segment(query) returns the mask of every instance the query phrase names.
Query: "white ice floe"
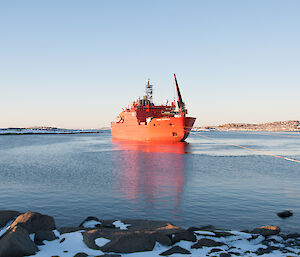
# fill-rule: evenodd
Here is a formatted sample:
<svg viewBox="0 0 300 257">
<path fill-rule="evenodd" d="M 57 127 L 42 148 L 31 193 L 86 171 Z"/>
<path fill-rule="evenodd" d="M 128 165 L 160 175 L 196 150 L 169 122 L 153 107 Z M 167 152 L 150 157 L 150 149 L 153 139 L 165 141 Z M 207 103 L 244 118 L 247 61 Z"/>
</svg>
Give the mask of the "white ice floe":
<svg viewBox="0 0 300 257">
<path fill-rule="evenodd" d="M 106 244 L 111 241 L 111 240 L 104 238 L 97 238 L 95 241 L 96 245 L 98 245 L 100 247 L 104 246 Z"/>
<path fill-rule="evenodd" d="M 83 223 L 83 227 L 86 228 L 95 228 L 97 224 L 98 225 L 102 224 L 101 223 L 100 221 L 92 220 L 88 221 L 87 221 Z"/>
<path fill-rule="evenodd" d="M 125 224 L 119 220 L 118 220 L 112 223 L 115 227 L 120 229 L 121 230 L 126 230 L 129 228 L 126 228 L 132 224 Z"/>
</svg>

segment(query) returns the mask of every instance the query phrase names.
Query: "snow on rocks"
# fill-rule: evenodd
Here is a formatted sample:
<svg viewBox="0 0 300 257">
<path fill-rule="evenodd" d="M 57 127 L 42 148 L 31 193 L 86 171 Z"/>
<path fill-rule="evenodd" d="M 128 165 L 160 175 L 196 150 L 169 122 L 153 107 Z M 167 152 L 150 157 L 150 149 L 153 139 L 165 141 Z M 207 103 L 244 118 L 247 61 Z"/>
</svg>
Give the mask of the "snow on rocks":
<svg viewBox="0 0 300 257">
<path fill-rule="evenodd" d="M 101 247 L 105 245 L 111 241 L 111 240 L 104 238 L 97 238 L 95 241 L 96 245 L 99 245 L 97 246 Z"/>
<path fill-rule="evenodd" d="M 6 218 L 7 223 L 0 227 L 0 257 L 36 256 L 40 257 L 59 256 L 82 257 L 91 256 L 114 257 L 151 257 L 168 256 L 177 257 L 184 256 L 197 257 L 201 256 L 214 257 L 231 257 L 238 256 L 253 257 L 260 256 L 273 257 L 288 256 L 295 257 L 300 255 L 300 234 L 296 233 L 285 235 L 281 233 L 278 227 L 267 226 L 254 229 L 253 232 L 241 231 L 220 230 L 210 227 L 210 231 L 194 227 L 187 229 L 180 228 L 168 222 L 143 220 L 100 220 L 95 217 L 89 217 L 82 222 L 79 227 L 51 229 L 55 227 L 54 219 L 49 216 L 30 212 L 25 214 L 21 214 L 14 220 Z"/>
<path fill-rule="evenodd" d="M 118 220 L 112 223 L 116 228 L 118 228 L 122 230 L 127 230 L 128 228 L 127 227 L 131 225 L 129 224 L 124 224 L 122 221 Z"/>
<path fill-rule="evenodd" d="M 86 218 L 79 226 L 80 227 L 89 228 L 93 228 L 98 227 L 102 224 L 100 220 L 96 217 L 90 216 Z"/>
</svg>

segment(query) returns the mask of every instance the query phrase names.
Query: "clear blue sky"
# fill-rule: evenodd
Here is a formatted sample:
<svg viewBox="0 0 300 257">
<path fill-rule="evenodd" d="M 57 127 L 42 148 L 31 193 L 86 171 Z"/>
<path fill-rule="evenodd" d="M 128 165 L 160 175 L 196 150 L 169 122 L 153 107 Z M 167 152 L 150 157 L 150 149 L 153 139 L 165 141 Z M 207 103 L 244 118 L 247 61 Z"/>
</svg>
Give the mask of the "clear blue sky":
<svg viewBox="0 0 300 257">
<path fill-rule="evenodd" d="M 232 122 L 258 122 L 299 119 L 300 71 L 300 0 L 261 0 L 229 1 L 219 0 L 171 1 L 167 0 L 105 1 L 23 0 L 17 1 L 0 1 L 0 127 L 43 125 L 74 128 L 97 128 L 108 125 L 117 116 L 121 109 L 143 93 L 146 81 L 149 77 L 154 85 L 154 101 L 159 104 L 174 97 L 174 85 L 172 75 L 175 72 L 190 114 L 197 117 L 197 125 L 210 125 Z"/>
</svg>

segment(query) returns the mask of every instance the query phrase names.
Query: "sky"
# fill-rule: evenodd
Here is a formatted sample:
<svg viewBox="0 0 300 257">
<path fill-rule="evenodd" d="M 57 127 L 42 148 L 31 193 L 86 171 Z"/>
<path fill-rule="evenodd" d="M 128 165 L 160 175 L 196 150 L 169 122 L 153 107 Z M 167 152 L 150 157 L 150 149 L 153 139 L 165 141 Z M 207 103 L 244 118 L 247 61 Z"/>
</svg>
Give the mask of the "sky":
<svg viewBox="0 0 300 257">
<path fill-rule="evenodd" d="M 173 73 L 176 73 L 182 96 L 190 115 L 197 118 L 196 126 L 215 125 L 231 122 L 241 122 L 252 123 L 285 120 L 299 120 L 300 72 L 300 1 L 296 0 L 205 0 L 163 0 L 86 0 L 47 0 L 43 1 L 37 0 L 0 0 L 0 127 L 49 126 L 71 128 L 95 128 L 108 127 L 124 107 L 143 94 L 148 77 L 154 86 L 154 103 L 165 103 L 166 99 L 173 100 L 175 96 Z"/>
</svg>

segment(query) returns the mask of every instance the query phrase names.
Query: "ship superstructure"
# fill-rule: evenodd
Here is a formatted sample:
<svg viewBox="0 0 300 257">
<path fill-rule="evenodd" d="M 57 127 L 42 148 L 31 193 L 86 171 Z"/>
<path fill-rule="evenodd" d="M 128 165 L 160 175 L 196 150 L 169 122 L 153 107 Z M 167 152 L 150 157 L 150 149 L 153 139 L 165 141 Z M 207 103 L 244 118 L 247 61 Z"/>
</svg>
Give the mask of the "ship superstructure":
<svg viewBox="0 0 300 257">
<path fill-rule="evenodd" d="M 170 105 L 156 105 L 152 102 L 153 86 L 151 85 L 149 79 L 146 85 L 146 95 L 142 98 L 140 98 L 132 103 L 131 106 L 123 110 L 118 117 L 116 122 L 111 122 L 111 133 L 114 138 L 127 140 L 150 141 L 162 141 L 175 142 L 184 141 L 188 136 L 196 118 L 187 117 L 187 111 L 183 102 L 175 74 L 174 77 L 177 95 L 177 108 L 174 100 Z"/>
</svg>

